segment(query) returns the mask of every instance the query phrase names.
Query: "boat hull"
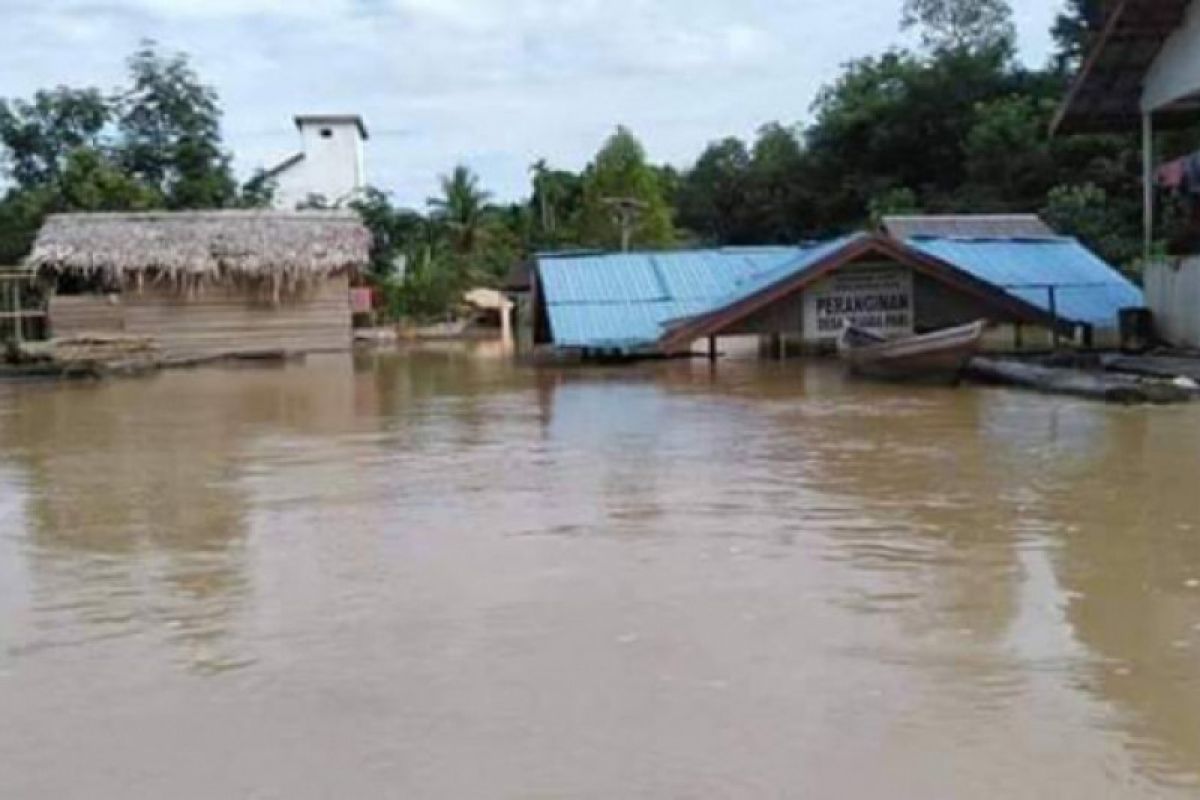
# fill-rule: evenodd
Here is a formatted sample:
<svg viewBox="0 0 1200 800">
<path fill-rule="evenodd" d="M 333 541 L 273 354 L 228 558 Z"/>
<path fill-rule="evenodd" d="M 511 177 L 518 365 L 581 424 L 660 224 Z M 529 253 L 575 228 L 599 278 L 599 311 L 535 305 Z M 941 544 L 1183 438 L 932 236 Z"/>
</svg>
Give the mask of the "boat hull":
<svg viewBox="0 0 1200 800">
<path fill-rule="evenodd" d="M 986 324 L 981 321 L 972 324 L 905 338 L 888 340 L 854 328 L 847 328 L 839 340 L 839 354 L 854 374 L 883 380 L 951 384 L 959 381 L 970 359 L 978 352 Z"/>
</svg>

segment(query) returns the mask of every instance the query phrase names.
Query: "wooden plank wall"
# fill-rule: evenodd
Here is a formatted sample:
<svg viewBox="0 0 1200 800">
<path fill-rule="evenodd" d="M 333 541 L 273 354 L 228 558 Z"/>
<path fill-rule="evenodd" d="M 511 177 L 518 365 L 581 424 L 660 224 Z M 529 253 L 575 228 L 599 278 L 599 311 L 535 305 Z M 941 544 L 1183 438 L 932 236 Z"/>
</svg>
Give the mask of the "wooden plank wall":
<svg viewBox="0 0 1200 800">
<path fill-rule="evenodd" d="M 66 337 L 89 333 L 119 333 L 124 331 L 123 310 L 119 296 L 113 295 L 90 295 L 52 296 L 49 303 L 49 311 L 53 336 Z"/>
<path fill-rule="evenodd" d="M 169 290 L 152 288 L 121 294 L 118 305 L 110 305 L 101 297 L 56 297 L 51 303 L 51 322 L 55 337 L 88 332 L 122 332 L 129 335 L 154 337 L 167 358 L 184 358 L 261 351 L 305 352 L 348 349 L 353 341 L 347 277 L 338 275 L 318 285 L 303 296 L 284 299 L 277 306 L 231 287 L 210 287 L 188 298 Z"/>
</svg>

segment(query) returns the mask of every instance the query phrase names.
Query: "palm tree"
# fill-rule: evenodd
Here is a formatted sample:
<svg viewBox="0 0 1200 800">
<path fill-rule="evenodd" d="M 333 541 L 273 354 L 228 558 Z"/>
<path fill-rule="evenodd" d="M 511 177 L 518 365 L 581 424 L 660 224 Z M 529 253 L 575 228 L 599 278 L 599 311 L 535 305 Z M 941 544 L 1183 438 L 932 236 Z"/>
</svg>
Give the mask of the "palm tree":
<svg viewBox="0 0 1200 800">
<path fill-rule="evenodd" d="M 555 228 L 553 197 L 551 197 L 552 177 L 546 159 L 538 159 L 530 168 L 533 178 L 534 193 L 538 201 L 542 232 L 549 234 L 553 233 Z"/>
<path fill-rule="evenodd" d="M 491 198 L 491 193 L 480 188 L 478 176 L 468 167 L 460 164 L 455 167 L 451 173 L 440 177 L 442 196 L 429 198 L 426 202 L 433 219 L 447 227 L 452 235 L 455 250 L 460 253 L 469 253 L 474 251 L 483 230 L 489 208 L 487 203 Z"/>
</svg>

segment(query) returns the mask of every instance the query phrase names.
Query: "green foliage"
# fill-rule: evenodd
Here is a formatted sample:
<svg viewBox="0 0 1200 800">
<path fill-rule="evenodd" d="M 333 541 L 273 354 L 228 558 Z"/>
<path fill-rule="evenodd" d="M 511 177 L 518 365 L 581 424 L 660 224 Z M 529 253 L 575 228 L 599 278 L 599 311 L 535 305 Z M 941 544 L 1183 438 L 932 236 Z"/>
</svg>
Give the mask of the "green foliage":
<svg viewBox="0 0 1200 800">
<path fill-rule="evenodd" d="M 17 264 L 27 254 L 33 243 L 44 218 L 51 208 L 54 201 L 54 193 L 50 188 L 41 187 L 23 190 L 11 190 L 0 202 L 0 265 L 8 265 Z"/>
<path fill-rule="evenodd" d="M 241 187 L 237 204 L 240 208 L 268 208 L 272 205 L 277 187 L 276 182 L 265 169 L 258 169 Z"/>
<path fill-rule="evenodd" d="M 747 202 L 751 157 L 744 143 L 734 136 L 709 145 L 683 180 L 677 199 L 678 218 L 681 225 L 706 241 L 735 244 L 745 242 L 751 235 Z"/>
<path fill-rule="evenodd" d="M 836 231 L 857 225 L 867 218 L 870 199 L 896 187 L 909 187 L 919 194 L 930 209 L 950 206 L 954 195 L 968 179 L 963 147 L 982 104 L 1013 91 L 1015 81 L 1005 68 L 1005 61 L 993 53 L 946 52 L 929 59 L 902 52 L 890 52 L 882 56 L 852 62 L 838 80 L 820 93 L 814 106 L 815 121 L 806 134 L 812 181 L 819 189 L 820 211 L 812 226 L 821 231 Z"/>
<path fill-rule="evenodd" d="M 980 103 L 976 108 L 973 123 L 965 134 L 964 151 L 967 180 L 975 191 L 975 202 L 992 210 L 1029 210 L 1024 205 L 1029 199 L 1045 195 L 1054 180 L 1054 166 L 1050 143 L 1046 134 L 1054 107 L 1052 103 L 1026 95 L 1010 95 Z"/>
<path fill-rule="evenodd" d="M 1138 259 L 1142 251 L 1136 225 L 1131 225 L 1127 216 L 1121 214 L 1110 204 L 1107 191 L 1093 184 L 1055 186 L 1049 193 L 1041 216 L 1055 229 L 1065 234 L 1075 236 L 1111 263 L 1119 265 L 1130 265 Z"/>
<path fill-rule="evenodd" d="M 12 186 L 0 202 L 0 260 L 14 262 L 25 256 L 46 214 L 70 211 L 111 211 L 171 208 L 261 207 L 269 204 L 273 187 L 265 174 L 258 174 L 240 189 L 232 176 L 230 155 L 221 148 L 219 100 L 214 90 L 200 81 L 184 55 L 161 56 L 149 42 L 129 59 L 130 87 L 109 98 L 96 89 L 59 88 L 35 93 L 30 100 L 0 100 L 0 163 Z"/>
<path fill-rule="evenodd" d="M 98 147 L 101 133 L 111 117 L 111 110 L 107 101 L 98 90 L 59 88 L 36 92 L 32 100 L 0 100 L 0 143 L 3 147 L 8 175 L 19 187 L 26 188 L 51 183 L 60 177 L 70 154 L 81 147 Z"/>
<path fill-rule="evenodd" d="M 1058 15 L 1052 28 L 1052 35 L 1057 48 L 1054 58 L 1054 68 L 1063 74 L 1072 71 L 1079 66 L 1089 46 L 1100 17 L 1100 0 L 1067 0 L 1066 6 Z"/>
<path fill-rule="evenodd" d="M 157 191 L 170 209 L 213 208 L 233 205 L 237 198 L 237 186 L 232 174 L 230 155 L 222 149 L 219 100 L 215 89 L 201 82 L 184 54 L 165 56 L 157 51 L 153 42 L 146 42 L 128 61 L 131 85 L 116 101 L 117 123 L 121 138 L 116 150 L 122 166 L 131 174 Z"/>
<path fill-rule="evenodd" d="M 578 243 L 577 226 L 582 207 L 583 187 L 582 177 L 565 170 L 553 170 L 543 158 L 531 166 L 533 194 L 529 206 L 534 215 L 529 237 L 537 249 L 554 250 Z"/>
<path fill-rule="evenodd" d="M 492 195 L 481 188 L 478 177 L 469 167 L 460 164 L 455 167 L 450 174 L 441 176 L 440 181 L 442 196 L 427 199 L 427 203 L 432 221 L 444 227 L 452 242 L 454 251 L 461 255 L 468 255 L 474 252 L 479 244 L 487 221 L 488 203 Z"/>
<path fill-rule="evenodd" d="M 162 199 L 153 188 L 139 182 L 112 162 L 100 151 L 89 148 L 80 148 L 70 154 L 58 185 L 59 196 L 57 200 L 63 210 L 82 211 L 136 211 L 161 207 Z"/>
<path fill-rule="evenodd" d="M 621 224 L 614 210 L 614 203 L 627 202 L 638 207 L 631 233 L 630 246 L 640 248 L 660 248 L 670 246 L 676 239 L 672 219 L 672 211 L 664 196 L 659 174 L 648 164 L 643 147 L 628 129 L 619 126 L 617 131 L 610 137 L 584 172 L 579 227 L 579 243 L 584 246 L 618 248 L 621 242 Z"/>
<path fill-rule="evenodd" d="M 800 141 L 795 131 L 777 123 L 770 123 L 759 129 L 751 154 L 747 203 L 752 222 L 747 242 L 783 243 L 794 242 L 806 236 L 815 215 L 808 164 Z"/>
<path fill-rule="evenodd" d="M 406 318 L 422 322 L 446 319 L 460 307 L 464 291 L 479 286 L 498 287 L 513 263 L 528 256 L 534 218 L 528 207 L 519 205 L 501 208 L 488 204 L 490 193 L 483 189 L 477 176 L 466 166 L 459 166 L 441 179 L 442 194 L 427 201 L 428 215 L 393 206 L 387 194 L 372 188 L 351 205 L 372 233 L 371 261 L 365 276 L 384 296 L 385 316 L 390 319 Z"/>
<path fill-rule="evenodd" d="M 1012 18 L 1012 10 L 1007 0 L 905 0 L 902 22 L 904 28 L 919 27 L 923 44 L 934 53 L 986 52 L 1011 54 L 1015 47 L 1016 33 Z"/>
<path fill-rule="evenodd" d="M 912 190 L 906 187 L 896 187 L 885 191 L 871 199 L 869 206 L 870 210 L 871 227 L 876 228 L 881 226 L 884 217 L 890 215 L 913 214 L 922 212 L 917 194 Z"/>
</svg>

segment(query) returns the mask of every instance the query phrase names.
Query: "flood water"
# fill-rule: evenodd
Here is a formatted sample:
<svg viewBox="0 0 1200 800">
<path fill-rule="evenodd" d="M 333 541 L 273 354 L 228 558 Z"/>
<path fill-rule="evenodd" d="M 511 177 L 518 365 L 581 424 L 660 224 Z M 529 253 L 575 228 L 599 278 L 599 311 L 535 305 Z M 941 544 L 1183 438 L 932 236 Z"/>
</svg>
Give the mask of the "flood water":
<svg viewBox="0 0 1200 800">
<path fill-rule="evenodd" d="M 1200 795 L 1200 408 L 1121 409 L 996 389 L 901 389 L 844 380 L 835 365 L 738 361 L 536 370 L 481 352 L 454 348 L 317 357 L 285 367 L 210 368 L 100 384 L 0 386 L 0 798 L 250 798 L 1183 797 Z"/>
</svg>

